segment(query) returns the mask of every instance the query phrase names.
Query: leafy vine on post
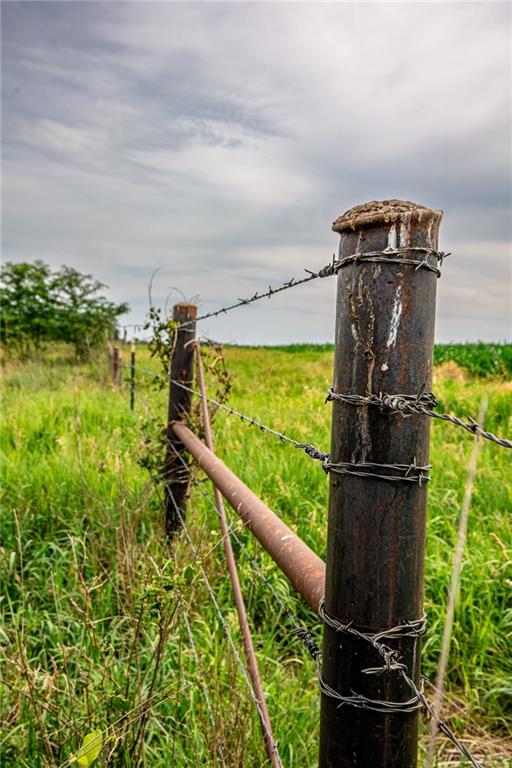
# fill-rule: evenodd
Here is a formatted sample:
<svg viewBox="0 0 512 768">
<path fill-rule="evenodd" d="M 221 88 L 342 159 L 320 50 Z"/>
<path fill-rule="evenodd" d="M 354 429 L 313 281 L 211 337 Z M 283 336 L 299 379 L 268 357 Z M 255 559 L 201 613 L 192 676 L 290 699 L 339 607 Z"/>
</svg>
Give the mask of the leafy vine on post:
<svg viewBox="0 0 512 768">
<path fill-rule="evenodd" d="M 191 411 L 192 401 L 191 393 L 178 385 L 182 384 L 190 388 L 193 384 L 194 358 L 194 344 L 196 333 L 196 324 L 197 306 L 186 303 L 177 303 L 173 309 L 173 321 L 176 325 L 174 340 L 169 362 L 169 397 L 166 439 L 167 447 L 164 468 L 164 517 L 167 536 L 171 539 L 181 526 L 180 517 L 184 520 L 186 503 L 189 487 L 189 478 L 180 461 L 181 456 L 188 465 L 188 457 L 183 446 L 174 435 L 170 426 L 172 421 L 186 421 Z"/>
<path fill-rule="evenodd" d="M 194 387 L 194 342 L 196 335 L 196 306 L 185 301 L 173 306 L 173 320 L 163 319 L 161 309 L 151 305 L 145 327 L 152 330 L 153 336 L 148 346 L 151 356 L 158 359 L 162 367 L 162 377 L 157 381 L 159 388 L 169 385 L 169 399 L 166 423 L 162 429 L 158 429 L 155 418 L 146 423 L 143 455 L 138 461 L 149 470 L 156 482 L 164 482 L 164 514 L 165 528 L 170 541 L 181 526 L 180 516 L 184 519 L 191 478 L 197 470 L 197 466 L 188 467 L 188 457 L 181 442 L 176 438 L 169 425 L 174 420 L 186 421 L 193 431 L 203 439 L 204 434 L 199 401 L 192 403 L 192 393 L 179 386 Z M 231 389 L 231 377 L 226 366 L 221 346 L 208 340 L 205 344 L 203 354 L 204 368 L 209 375 L 211 388 L 220 404 L 226 403 Z M 213 409 L 210 415 L 213 419 L 217 409 Z"/>
</svg>

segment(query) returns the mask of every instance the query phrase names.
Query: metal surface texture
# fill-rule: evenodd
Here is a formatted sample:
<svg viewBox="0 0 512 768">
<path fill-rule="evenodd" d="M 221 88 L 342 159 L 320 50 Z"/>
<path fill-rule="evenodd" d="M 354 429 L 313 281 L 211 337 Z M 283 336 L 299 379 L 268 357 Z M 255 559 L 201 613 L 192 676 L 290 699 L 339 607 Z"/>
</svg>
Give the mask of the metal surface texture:
<svg viewBox="0 0 512 768">
<path fill-rule="evenodd" d="M 130 361 L 130 408 L 133 412 L 135 405 L 135 371 L 136 357 L 135 344 L 133 341 L 131 346 Z"/>
<path fill-rule="evenodd" d="M 425 522 L 427 483 L 382 483 L 378 478 L 350 476 L 331 473 L 326 570 L 326 608 L 333 617 L 362 633 L 374 634 L 422 618 Z M 435 304 L 437 277 L 433 271 L 382 259 L 349 264 L 338 272 L 333 392 L 361 396 L 382 392 L 416 395 L 432 381 Z M 383 713 L 344 705 L 322 694 L 319 768 L 414 768 L 417 764 L 418 711 Z M 419 415 L 409 417 L 337 400 L 333 401 L 331 462 L 429 465 L 429 419 Z M 383 201 L 357 206 L 334 222 L 333 229 L 341 234 L 339 260 L 354 254 L 408 248 L 437 250 L 441 213 L 406 201 Z M 408 701 L 410 692 L 399 673 L 365 674 L 363 670 L 377 665 L 376 650 L 355 635 L 341 635 L 331 626 L 324 627 L 323 674 L 327 684 L 344 696 L 359 694 L 371 700 Z M 386 641 L 390 648 L 397 649 L 413 680 L 419 684 L 420 639 L 406 636 Z"/>
<path fill-rule="evenodd" d="M 164 490 L 164 504 L 165 526 L 167 535 L 170 539 L 180 527 L 180 521 L 176 513 L 175 504 L 180 511 L 181 515 L 185 517 L 185 507 L 189 484 L 188 473 L 184 473 L 182 464 L 177 453 L 187 462 L 187 458 L 183 446 L 176 438 L 170 426 L 171 421 L 186 418 L 191 408 L 191 393 L 179 385 L 180 382 L 189 388 L 193 382 L 194 354 L 193 342 L 195 341 L 197 306 L 187 303 L 178 303 L 173 308 L 173 321 L 187 326 L 177 328 L 169 365 L 169 393 L 167 437 L 168 445 L 163 476 L 165 481 Z"/>
<path fill-rule="evenodd" d="M 325 573 L 325 563 L 217 457 L 193 433 L 184 423 L 174 422 L 170 426 L 175 436 L 190 453 L 210 478 L 225 498 L 286 576 L 294 588 L 318 615 L 324 595 Z"/>
<path fill-rule="evenodd" d="M 222 540 L 240 626 L 248 668 L 255 695 L 259 703 L 258 710 L 262 727 L 267 755 L 271 765 L 275 768 L 280 768 L 282 764 L 278 756 L 272 730 L 270 718 L 262 685 L 244 600 L 239 580 L 236 562 L 231 542 L 230 532 L 227 523 L 222 496 L 217 487 L 213 483 L 215 502 L 223 538 Z M 212 452 L 214 448 L 208 406 L 204 373 L 199 343 L 196 342 L 197 367 L 199 388 L 201 395 L 201 409 L 206 445 Z"/>
</svg>

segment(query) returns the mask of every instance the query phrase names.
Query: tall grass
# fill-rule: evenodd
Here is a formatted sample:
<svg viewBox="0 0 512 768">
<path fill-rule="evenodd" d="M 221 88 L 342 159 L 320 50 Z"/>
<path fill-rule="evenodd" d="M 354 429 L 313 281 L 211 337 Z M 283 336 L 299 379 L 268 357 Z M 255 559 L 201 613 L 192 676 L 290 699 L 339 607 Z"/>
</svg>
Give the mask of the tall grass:
<svg viewBox="0 0 512 768">
<path fill-rule="evenodd" d="M 436 344 L 434 351 L 434 364 L 439 365 L 445 362 L 451 361 L 463 368 L 471 375 L 477 377 L 504 377 L 512 375 L 512 343 L 488 343 L 478 342 L 463 344 Z M 333 351 L 334 347 L 332 343 L 318 344 L 296 343 L 275 347 L 245 347 L 245 349 L 262 349 L 275 350 L 281 352 L 302 354 L 309 352 L 317 353 Z"/>
<path fill-rule="evenodd" d="M 185 538 L 169 549 L 163 537 L 160 494 L 137 461 L 142 448 L 142 426 L 151 414 L 165 416 L 165 393 L 151 388 L 150 377 L 139 375 L 135 414 L 129 411 L 127 389 L 112 390 L 102 361 L 77 367 L 56 352 L 44 362 L 6 365 L 3 390 L 2 453 L 2 541 L 0 573 L 4 621 L 0 636 L 4 661 L 1 684 L 3 734 L 0 741 L 4 766 L 60 766 L 79 746 L 84 735 L 119 720 L 119 729 L 107 743 L 97 764 L 112 766 L 263 766 L 265 761 L 257 716 Z M 509 754 L 512 665 L 508 652 L 512 633 L 512 612 L 509 606 L 512 548 L 509 519 L 512 500 L 511 453 L 491 444 L 482 446 L 472 508 L 448 674 L 448 713 L 456 730 L 475 741 L 491 766 Z M 303 646 L 291 637 L 289 621 L 235 544 L 272 722 L 286 766 L 316 765 L 319 698 L 314 668 Z M 228 364 L 234 375 L 232 405 L 300 439 L 328 448 L 330 408 L 322 402 L 331 378 L 332 354 L 329 349 L 274 350 L 227 349 Z M 221 413 L 214 426 L 218 455 L 322 557 L 325 553 L 327 482 L 322 470 L 302 454 Z M 434 468 L 429 490 L 426 591 L 429 628 L 424 647 L 424 672 L 434 679 L 455 536 L 472 438 L 452 425 L 433 423 L 431 457 Z M 240 641 L 215 515 L 204 496 L 211 488 L 203 482 L 189 498 L 188 521 L 193 540 L 236 642 Z M 435 388 L 441 408 L 463 416 L 475 415 L 484 390 L 489 396 L 487 428 L 502 434 L 512 434 L 512 389 L 500 378 L 472 379 L 438 380 Z M 290 589 L 268 557 L 240 524 L 237 533 L 290 610 L 321 640 L 321 630 L 313 614 Z M 138 359 L 142 367 L 155 368 L 142 349 Z M 440 764 L 451 761 L 451 752 L 443 751 Z M 164 702 L 145 711 L 144 703 Z"/>
</svg>

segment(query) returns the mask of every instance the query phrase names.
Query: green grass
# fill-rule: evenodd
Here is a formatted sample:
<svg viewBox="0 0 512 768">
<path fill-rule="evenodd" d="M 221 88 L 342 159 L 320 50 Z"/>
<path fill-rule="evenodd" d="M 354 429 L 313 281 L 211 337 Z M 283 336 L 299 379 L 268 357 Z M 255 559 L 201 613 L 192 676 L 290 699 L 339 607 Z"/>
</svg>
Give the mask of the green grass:
<svg viewBox="0 0 512 768">
<path fill-rule="evenodd" d="M 2 541 L 0 568 L 3 620 L 0 636 L 3 656 L 0 753 L 6 766 L 59 766 L 77 749 L 84 734 L 124 717 L 122 740 L 109 742 L 97 764 L 105 766 L 222 766 L 221 752 L 229 766 L 263 766 L 265 762 L 257 718 L 185 538 L 169 552 L 162 533 L 160 496 L 137 461 L 143 449 L 143 424 L 151 415 L 165 418 L 165 393 L 151 388 L 148 377 L 140 376 L 135 413 L 129 411 L 127 387 L 117 393 L 108 383 L 104 361 L 81 366 L 67 364 L 65 354 L 55 352 L 43 362 L 5 364 L 2 419 Z M 481 448 L 449 663 L 447 709 L 456 732 L 472 739 L 489 766 L 506 765 L 497 755 L 510 756 L 512 610 L 510 604 L 512 543 L 510 529 L 512 452 L 487 443 Z M 270 712 L 284 765 L 311 768 L 316 765 L 319 699 L 314 667 L 302 645 L 289 636 L 290 623 L 242 553 L 237 554 Z M 331 408 L 322 402 L 332 374 L 332 349 L 296 345 L 285 349 L 227 349 L 226 358 L 235 380 L 230 404 L 293 436 L 327 449 Z M 297 451 L 222 413 L 213 425 L 218 452 L 231 468 L 322 557 L 325 551 L 327 483 L 321 468 Z M 429 622 L 423 656 L 423 671 L 433 680 L 439 651 L 450 569 L 472 438 L 451 424 L 432 423 L 431 460 L 434 467 L 429 496 L 425 599 Z M 510 348 L 456 345 L 435 350 L 438 363 L 453 358 L 466 372 L 466 380 L 437 379 L 434 386 L 442 410 L 475 417 L 483 394 L 490 396 L 486 428 L 503 435 L 512 435 L 512 391 L 502 377 L 510 368 Z M 193 539 L 237 644 L 241 646 L 214 513 L 203 494 L 211 489 L 205 482 L 193 491 L 187 516 Z M 239 535 L 289 608 L 320 642 L 319 621 L 291 590 L 268 557 L 240 525 Z M 170 696 L 146 718 L 126 715 L 153 693 Z M 156 370 L 145 349 L 139 350 L 139 364 Z M 444 749 L 439 765 L 457 764 Z M 204 697 L 205 685 L 211 702 L 212 718 Z M 196 648 L 192 647 L 185 618 L 189 623 Z"/>
</svg>

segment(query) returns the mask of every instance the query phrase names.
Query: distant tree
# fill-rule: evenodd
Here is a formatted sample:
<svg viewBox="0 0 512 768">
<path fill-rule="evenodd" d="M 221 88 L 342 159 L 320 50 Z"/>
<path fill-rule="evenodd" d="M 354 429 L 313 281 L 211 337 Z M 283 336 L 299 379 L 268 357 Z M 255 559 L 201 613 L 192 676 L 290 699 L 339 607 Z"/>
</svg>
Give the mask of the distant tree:
<svg viewBox="0 0 512 768">
<path fill-rule="evenodd" d="M 74 345 L 78 356 L 83 357 L 87 355 L 88 351 L 100 345 L 117 334 L 117 318 L 128 311 L 128 303 L 117 304 L 98 294 L 106 285 L 96 280 L 89 274 L 83 274 L 70 267 L 64 266 L 52 276 L 51 291 L 54 302 L 56 323 L 52 330 L 57 332 L 57 340 L 68 342 Z"/>
<path fill-rule="evenodd" d="M 31 263 L 17 263 L 7 262 L 2 266 L 0 274 L 0 334 L 5 345 L 25 356 L 50 341 L 63 341 L 73 345 L 78 357 L 86 357 L 90 351 L 117 334 L 117 318 L 129 309 L 126 303 L 117 304 L 98 294 L 106 286 L 88 274 L 83 274 L 71 267 L 63 266 L 60 270 L 52 272 L 49 266 L 42 261 Z"/>
<path fill-rule="evenodd" d="M 50 293 L 51 270 L 43 261 L 37 261 L 33 263 L 7 263 L 2 266 L 0 274 L 0 329 L 3 342 L 10 347 L 15 347 L 20 354 L 26 355 L 34 348 L 39 348 L 45 339 L 49 338 L 49 329 L 53 319 L 52 303 Z"/>
</svg>

